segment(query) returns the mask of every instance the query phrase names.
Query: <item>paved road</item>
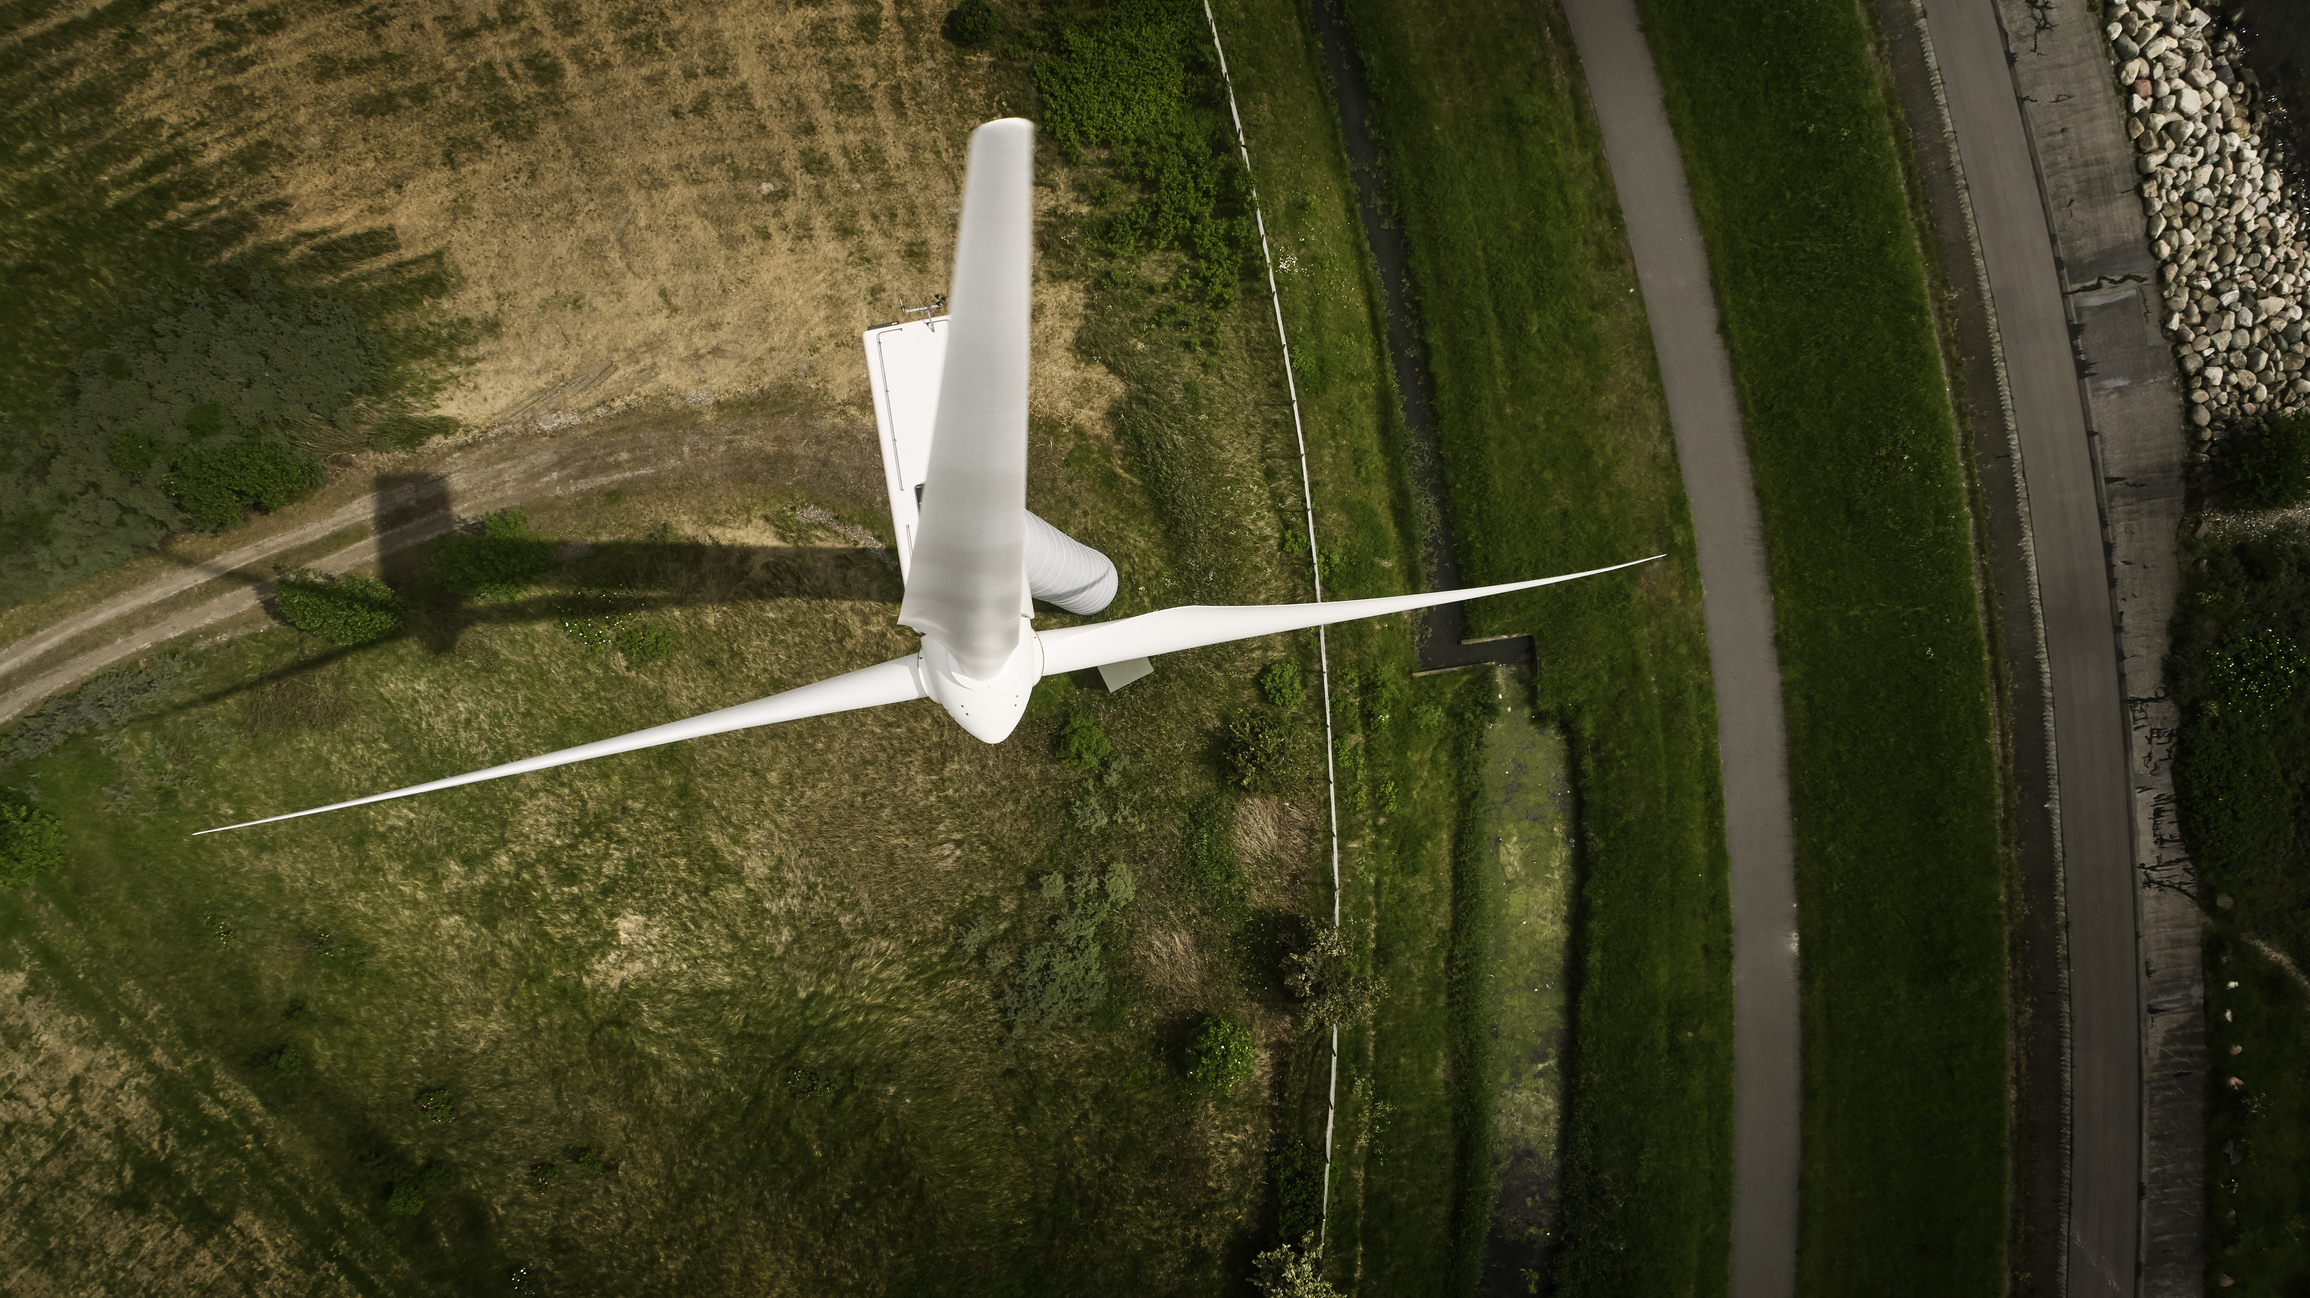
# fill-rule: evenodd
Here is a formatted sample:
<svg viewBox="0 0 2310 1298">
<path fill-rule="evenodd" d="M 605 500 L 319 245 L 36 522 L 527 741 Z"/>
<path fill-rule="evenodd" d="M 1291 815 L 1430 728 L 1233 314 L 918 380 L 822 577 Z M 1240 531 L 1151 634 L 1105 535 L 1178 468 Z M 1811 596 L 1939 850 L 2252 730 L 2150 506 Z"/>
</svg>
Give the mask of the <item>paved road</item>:
<svg viewBox="0 0 2310 1298">
<path fill-rule="evenodd" d="M 1733 1298 L 1784 1298 L 1795 1290 L 1801 1085 L 1796 911 L 1785 719 L 1761 526 L 1729 358 L 1722 344 L 1705 253 L 1657 77 L 1632 0 L 1567 0 L 1565 6 L 1600 125 L 1650 321 L 1684 481 L 1693 514 L 1718 712 L 1735 933 L 1736 1067 L 1732 1289 Z"/>
<path fill-rule="evenodd" d="M 1928 23 L 1970 193 L 2007 368 L 2026 481 L 2051 677 L 2059 835 L 2066 886 L 2070 967 L 2072 1088 L 2069 1295 L 2134 1295 L 2139 1234 L 2141 1040 L 2126 719 L 2113 637 L 2115 620 L 2088 426 L 2044 198 L 1996 10 L 1985 0 L 1930 5 Z"/>
</svg>

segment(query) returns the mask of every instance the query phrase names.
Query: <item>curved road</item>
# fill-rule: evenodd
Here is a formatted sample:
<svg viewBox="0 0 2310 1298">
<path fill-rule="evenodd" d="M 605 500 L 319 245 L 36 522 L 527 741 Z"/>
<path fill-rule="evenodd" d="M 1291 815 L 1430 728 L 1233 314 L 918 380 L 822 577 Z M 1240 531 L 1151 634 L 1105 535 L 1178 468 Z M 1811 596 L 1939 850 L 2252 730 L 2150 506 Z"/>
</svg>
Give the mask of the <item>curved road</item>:
<svg viewBox="0 0 2310 1298">
<path fill-rule="evenodd" d="M 1694 525 L 1716 697 L 1733 903 L 1736 1065 L 1732 1287 L 1734 1298 L 1785 1298 L 1795 1292 L 1801 1075 L 1796 906 L 1785 718 L 1761 525 L 1729 358 L 1721 341 L 1707 262 L 1678 151 L 1633 0 L 1566 0 L 1565 7 L 1595 108 L 1647 310 Z"/>
<path fill-rule="evenodd" d="M 2064 205 L 2091 194 L 2076 173 L 2043 178 L 1997 8 L 1976 2 L 1930 5 L 1925 13 L 1957 141 L 2007 369 L 2034 546 L 2052 690 L 2055 810 L 2067 906 L 2071 1080 L 2067 1293 L 2072 1298 L 2135 1295 L 2140 1279 L 2143 1160 L 2141 991 L 2137 976 L 2134 815 L 2125 691 L 2121 682 L 2110 557 L 2105 548 L 2102 467 L 2096 463 L 2066 291 L 2094 273 L 2056 255 L 2048 190 L 2058 190 Z M 2119 210 L 2141 244 L 2139 201 L 2128 199 Z M 2039 20 L 2093 19 L 2048 8 Z M 2087 82 L 2107 96 L 2105 64 Z"/>
</svg>

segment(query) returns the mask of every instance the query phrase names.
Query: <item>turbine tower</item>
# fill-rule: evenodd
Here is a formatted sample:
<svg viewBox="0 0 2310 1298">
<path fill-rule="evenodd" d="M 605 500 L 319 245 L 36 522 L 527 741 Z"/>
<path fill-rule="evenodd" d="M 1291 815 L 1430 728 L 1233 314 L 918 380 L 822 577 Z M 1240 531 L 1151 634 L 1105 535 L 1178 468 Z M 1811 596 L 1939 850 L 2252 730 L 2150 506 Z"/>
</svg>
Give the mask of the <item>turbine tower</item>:
<svg viewBox="0 0 2310 1298">
<path fill-rule="evenodd" d="M 1263 606 L 1184 606 L 1109 622 L 1038 631 L 1032 622 L 1037 595 L 1081 614 L 1103 610 L 1117 589 L 1113 563 L 1027 512 L 1025 504 L 1032 239 L 1032 123 L 1005 118 L 978 127 L 970 144 L 948 316 L 884 333 L 933 335 L 943 351 L 927 449 L 903 436 L 905 403 L 923 399 L 888 382 L 895 351 L 868 346 L 906 591 L 897 620 L 923 637 L 914 654 L 730 708 L 469 773 L 325 806 L 203 831 L 221 832 L 431 792 L 714 734 L 925 698 L 935 699 L 964 730 L 987 743 L 1000 743 L 1016 728 L 1038 679 L 1189 649 L 1572 581 L 1649 562 L 1656 556 L 1554 577 L 1460 590 L 1349 601 Z"/>
</svg>

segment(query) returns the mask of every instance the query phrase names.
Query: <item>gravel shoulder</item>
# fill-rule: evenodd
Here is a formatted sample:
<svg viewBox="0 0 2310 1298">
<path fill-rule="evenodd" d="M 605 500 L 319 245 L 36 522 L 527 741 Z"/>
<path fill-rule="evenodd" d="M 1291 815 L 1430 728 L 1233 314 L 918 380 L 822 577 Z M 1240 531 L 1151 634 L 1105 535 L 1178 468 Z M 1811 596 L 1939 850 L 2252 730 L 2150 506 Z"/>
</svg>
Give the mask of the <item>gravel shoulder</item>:
<svg viewBox="0 0 2310 1298">
<path fill-rule="evenodd" d="M 603 423 L 465 437 L 408 454 L 361 456 L 332 470 L 333 482 L 316 497 L 284 511 L 263 538 L 165 571 L 0 645 L 0 723 L 120 662 L 189 634 L 239 634 L 272 624 L 261 602 L 270 595 L 269 567 L 336 535 L 366 528 L 360 539 L 302 562 L 323 572 L 343 572 L 412 550 L 469 518 L 521 503 L 634 481 L 708 473 L 729 477 L 765 476 L 771 471 L 809 488 L 862 496 L 878 485 L 871 430 L 849 428 L 849 421 L 767 403 L 715 411 L 639 411 Z M 157 618 L 148 616 L 173 601 L 179 606 Z"/>
</svg>

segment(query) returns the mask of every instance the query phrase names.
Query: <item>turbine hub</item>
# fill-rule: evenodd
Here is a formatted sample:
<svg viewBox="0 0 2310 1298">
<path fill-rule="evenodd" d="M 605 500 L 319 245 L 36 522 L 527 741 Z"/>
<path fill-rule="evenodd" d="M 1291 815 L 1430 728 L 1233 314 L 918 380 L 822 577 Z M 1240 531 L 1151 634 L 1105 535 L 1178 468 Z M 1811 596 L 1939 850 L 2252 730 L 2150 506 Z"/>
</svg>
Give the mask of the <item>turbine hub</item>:
<svg viewBox="0 0 2310 1298">
<path fill-rule="evenodd" d="M 1033 688 L 1043 675 L 1043 645 L 1031 626 L 1023 624 L 1018 645 L 993 678 L 981 680 L 964 674 L 953 653 L 934 636 L 924 635 L 920 656 L 923 678 L 930 694 L 965 731 L 987 743 L 999 743 L 1011 734 L 1026 710 Z"/>
</svg>

